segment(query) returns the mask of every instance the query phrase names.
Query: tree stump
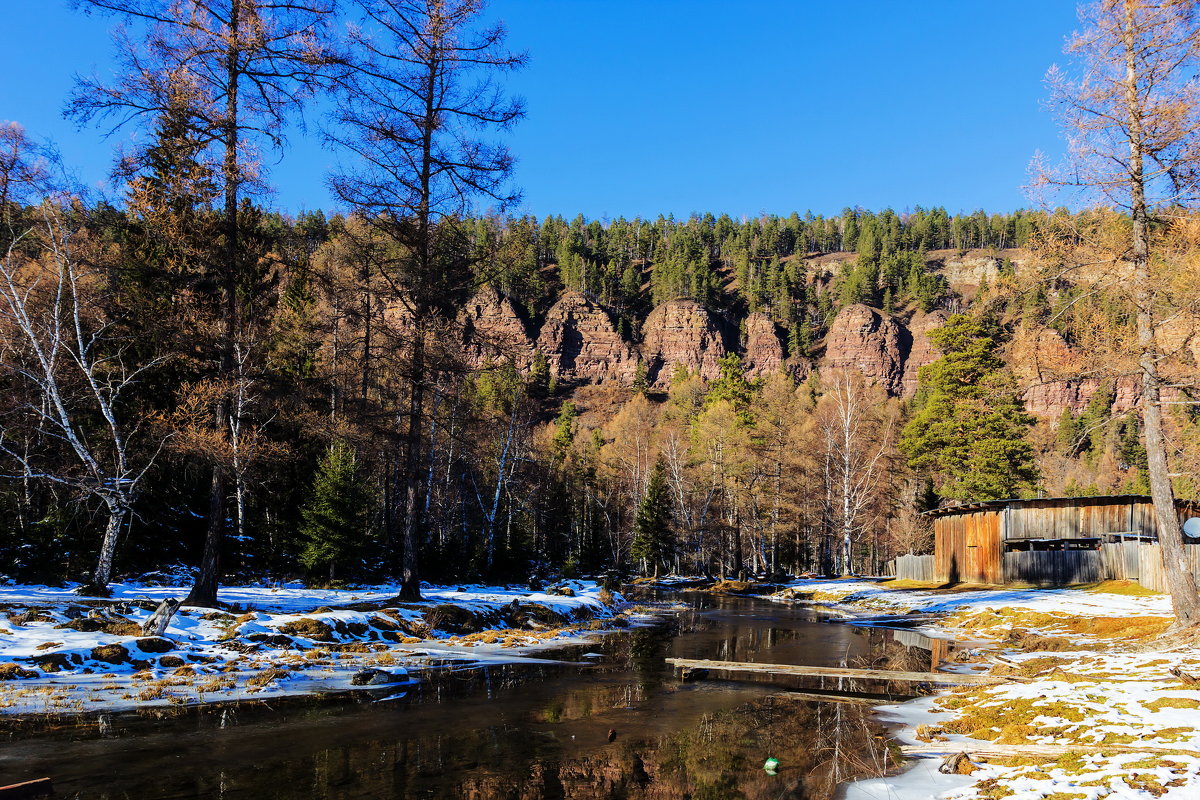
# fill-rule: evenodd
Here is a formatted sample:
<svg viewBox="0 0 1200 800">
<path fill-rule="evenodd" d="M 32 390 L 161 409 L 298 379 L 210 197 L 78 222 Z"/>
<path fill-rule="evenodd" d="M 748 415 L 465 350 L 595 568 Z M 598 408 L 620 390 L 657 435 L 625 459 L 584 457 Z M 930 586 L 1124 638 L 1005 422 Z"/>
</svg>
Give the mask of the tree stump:
<svg viewBox="0 0 1200 800">
<path fill-rule="evenodd" d="M 149 636 L 162 637 L 175 613 L 179 610 L 181 603 L 174 598 L 165 598 L 150 618 L 142 626 L 143 634 Z"/>
</svg>

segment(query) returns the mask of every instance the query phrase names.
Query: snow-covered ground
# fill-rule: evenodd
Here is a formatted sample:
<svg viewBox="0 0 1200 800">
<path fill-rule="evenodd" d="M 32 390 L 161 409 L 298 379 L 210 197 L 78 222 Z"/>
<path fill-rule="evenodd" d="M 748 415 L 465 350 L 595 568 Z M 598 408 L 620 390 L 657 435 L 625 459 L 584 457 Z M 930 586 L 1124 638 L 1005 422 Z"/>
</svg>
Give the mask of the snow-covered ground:
<svg viewBox="0 0 1200 800">
<path fill-rule="evenodd" d="M 169 704 L 186 704 L 351 690 L 353 677 L 402 689 L 423 671 L 486 664 L 529 662 L 536 651 L 588 640 L 589 634 L 630 624 L 622 600 L 591 581 L 563 581 L 542 591 L 496 586 L 425 586 L 421 604 L 396 604 L 397 585 L 382 585 L 343 590 L 313 590 L 298 584 L 223 587 L 218 594 L 223 609 L 184 608 L 175 615 L 163 638 L 144 636 L 140 629 L 164 597 L 184 598 L 187 587 L 131 583 L 111 585 L 111 599 L 81 597 L 70 587 L 0 585 L 0 713 L 67 713 Z"/>
<path fill-rule="evenodd" d="M 1171 612 L 1170 598 L 1165 595 L 1157 594 L 1138 596 L 1070 588 L 988 589 L 958 591 L 916 590 L 898 590 L 890 588 L 887 582 L 853 579 L 796 580 L 769 599 L 782 600 L 804 600 L 810 598 L 814 601 L 848 605 L 856 609 L 880 611 L 890 613 L 943 613 L 1008 608 L 1081 616 L 1169 616 Z"/>
<path fill-rule="evenodd" d="M 918 759 L 901 775 L 850 784 L 846 800 L 1151 800 L 1156 797 L 1200 799 L 1200 684 L 1188 679 L 1200 674 L 1200 647 L 1159 643 L 1146 633 L 1166 624 L 1172 613 L 1168 596 L 1134 596 L 1100 590 L 1058 589 L 941 591 L 888 589 L 888 583 L 859 580 L 796 581 L 772 600 L 826 603 L 857 614 L 946 614 L 944 622 L 924 620 L 925 629 L 934 635 L 963 634 L 995 640 L 976 654 L 997 672 L 1015 677 L 1012 683 L 957 689 L 911 703 L 880 708 L 882 718 L 901 726 L 896 737 L 903 743 L 945 753 L 1008 750 L 1014 756 L 975 756 L 970 775 L 938 773 L 941 756 Z M 1034 648 L 1053 645 L 1053 651 L 1016 647 L 1011 634 L 1018 627 Z M 1049 755 L 1019 751 L 1028 746 L 1048 746 L 1057 751 Z"/>
</svg>

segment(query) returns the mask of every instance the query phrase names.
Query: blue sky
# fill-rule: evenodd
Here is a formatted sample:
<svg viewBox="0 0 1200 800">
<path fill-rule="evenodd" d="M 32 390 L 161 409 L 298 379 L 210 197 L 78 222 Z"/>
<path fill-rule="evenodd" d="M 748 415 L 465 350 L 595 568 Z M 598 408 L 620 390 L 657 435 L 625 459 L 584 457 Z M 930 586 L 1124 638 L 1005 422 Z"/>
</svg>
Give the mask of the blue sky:
<svg viewBox="0 0 1200 800">
<path fill-rule="evenodd" d="M 920 3 L 862 0 L 856 3 L 763 0 L 755 4 L 689 0 L 492 0 L 489 15 L 507 22 L 511 47 L 530 52 L 531 66 L 508 79 L 511 89 L 526 99 L 529 114 L 508 139 L 519 160 L 514 182 L 524 190 L 524 211 L 596 218 L 710 211 L 740 216 L 792 212 L 836 213 L 848 205 L 872 209 L 943 205 L 952 211 L 1003 211 L 1029 205 L 1021 190 L 1028 163 L 1038 149 L 1054 157 L 1063 147 L 1053 120 L 1041 107 L 1044 73 L 1061 55 L 1062 40 L 1076 25 L 1075 4 L 1061 0 L 929 0 Z M 112 74 L 110 21 L 70 10 L 67 0 L 9 1 L 0 30 L 0 119 L 17 120 L 33 135 L 55 141 L 69 165 L 89 184 L 104 180 L 123 132 L 107 139 L 95 128 L 79 131 L 60 116 L 75 73 Z M 310 135 L 295 132 L 289 149 L 270 172 L 277 191 L 266 203 L 290 211 L 332 207 L 323 177 L 334 160 Z"/>
</svg>

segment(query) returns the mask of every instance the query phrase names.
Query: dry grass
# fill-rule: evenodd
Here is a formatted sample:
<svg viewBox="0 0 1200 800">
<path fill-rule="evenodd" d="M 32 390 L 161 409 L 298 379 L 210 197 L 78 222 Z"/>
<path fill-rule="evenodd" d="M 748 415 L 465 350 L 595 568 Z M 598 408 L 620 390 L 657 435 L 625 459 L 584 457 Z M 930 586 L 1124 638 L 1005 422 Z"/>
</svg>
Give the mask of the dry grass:
<svg viewBox="0 0 1200 800">
<path fill-rule="evenodd" d="M 1143 706 L 1152 711 L 1158 711 L 1164 708 L 1187 709 L 1196 709 L 1200 708 L 1200 701 L 1192 698 L 1168 697 L 1162 697 L 1151 702 L 1143 703 Z"/>
<path fill-rule="evenodd" d="M 195 686 L 197 693 L 207 693 L 230 690 L 236 687 L 236 681 L 231 678 L 217 676 Z"/>
<path fill-rule="evenodd" d="M 288 670 L 275 667 L 270 667 L 261 671 L 247 679 L 246 684 L 252 687 L 264 687 L 280 679 L 287 678 L 290 674 Z"/>
<path fill-rule="evenodd" d="M 333 642 L 333 630 L 331 626 L 323 621 L 311 618 L 302 618 L 285 624 L 278 629 L 281 633 L 294 636 L 301 636 L 316 641 Z"/>
<path fill-rule="evenodd" d="M 1162 595 L 1160 593 L 1145 587 L 1134 581 L 1122 580 L 1108 580 L 1095 584 L 1087 585 L 1080 587 L 1089 592 L 1145 597 Z"/>
<path fill-rule="evenodd" d="M 1174 621 L 1172 617 L 1144 616 L 1122 617 L 1086 616 L 1073 616 L 1013 608 L 1003 608 L 956 613 L 947 618 L 947 625 L 983 633 L 1006 633 L 1008 642 L 1030 650 L 1043 649 L 1052 650 L 1079 649 L 1079 645 L 1068 641 L 1064 644 L 1049 634 L 1079 635 L 1112 640 L 1135 640 L 1156 637 L 1166 632 Z M 1033 634 L 1025 629 L 1037 629 Z"/>
<path fill-rule="evenodd" d="M 919 581 L 907 579 L 890 579 L 879 584 L 879 588 L 901 590 L 934 590 L 944 587 L 943 582 L 937 581 Z"/>
<path fill-rule="evenodd" d="M 0 663 L 0 680 L 12 680 L 22 678 L 33 678 L 38 677 L 38 673 L 32 670 L 26 669 L 15 663 L 10 662 L 8 663 Z"/>
</svg>

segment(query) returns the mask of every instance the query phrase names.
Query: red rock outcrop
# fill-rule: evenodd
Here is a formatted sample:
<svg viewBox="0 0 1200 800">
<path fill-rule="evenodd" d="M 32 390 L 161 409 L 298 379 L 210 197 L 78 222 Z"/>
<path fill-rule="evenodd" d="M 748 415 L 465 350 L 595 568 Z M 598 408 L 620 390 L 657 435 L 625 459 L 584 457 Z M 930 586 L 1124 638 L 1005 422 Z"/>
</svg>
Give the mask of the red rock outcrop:
<svg viewBox="0 0 1200 800">
<path fill-rule="evenodd" d="M 614 379 L 631 384 L 637 365 L 637 357 L 628 343 L 624 341 L 605 310 L 580 292 L 567 290 L 549 310 L 537 340 L 537 346 L 547 358 L 551 374 L 560 381 L 596 383 Z"/>
<path fill-rule="evenodd" d="M 694 300 L 676 299 L 662 304 L 653 310 L 647 318 L 643 327 L 644 338 L 641 350 L 647 369 L 647 380 L 651 385 L 660 387 L 668 385 L 677 366 L 683 366 L 707 380 L 715 379 L 719 374 L 719 360 L 727 351 L 722 328 L 704 306 Z"/>
<path fill-rule="evenodd" d="M 784 350 L 777 333 L 775 324 L 766 313 L 754 312 L 745 319 L 745 336 L 743 352 L 743 360 L 746 374 L 751 377 L 764 376 L 778 370 L 784 361 Z"/>
<path fill-rule="evenodd" d="M 509 361 L 521 369 L 528 368 L 532 360 L 533 344 L 523 322 L 508 298 L 503 296 L 493 286 L 485 285 L 468 301 L 459 315 L 459 322 L 464 332 L 464 355 L 469 366 L 478 369 L 489 363 Z"/>
<path fill-rule="evenodd" d="M 912 397 L 916 392 L 918 385 L 918 372 L 920 368 L 931 363 L 940 357 L 941 353 L 928 338 L 928 332 L 945 324 L 949 316 L 946 312 L 938 310 L 928 313 L 918 312 L 909 323 L 908 330 L 912 341 L 904 365 L 901 383 L 901 393 L 903 397 Z"/>
<path fill-rule="evenodd" d="M 1098 378 L 1051 381 L 1033 385 L 1026 390 L 1023 399 L 1026 411 L 1039 419 L 1057 421 L 1065 409 L 1077 414 L 1083 411 L 1104 381 Z M 1113 413 L 1124 413 L 1136 408 L 1140 400 L 1141 390 L 1138 379 L 1133 376 L 1124 376 L 1113 381 L 1114 390 Z"/>
<path fill-rule="evenodd" d="M 877 382 L 891 395 L 898 396 L 902 389 L 905 357 L 908 351 L 908 334 L 906 329 L 881 312 L 861 304 L 853 304 L 842 309 L 833 321 L 826 339 L 826 350 L 821 365 L 822 370 L 857 370 L 869 380 Z"/>
</svg>

